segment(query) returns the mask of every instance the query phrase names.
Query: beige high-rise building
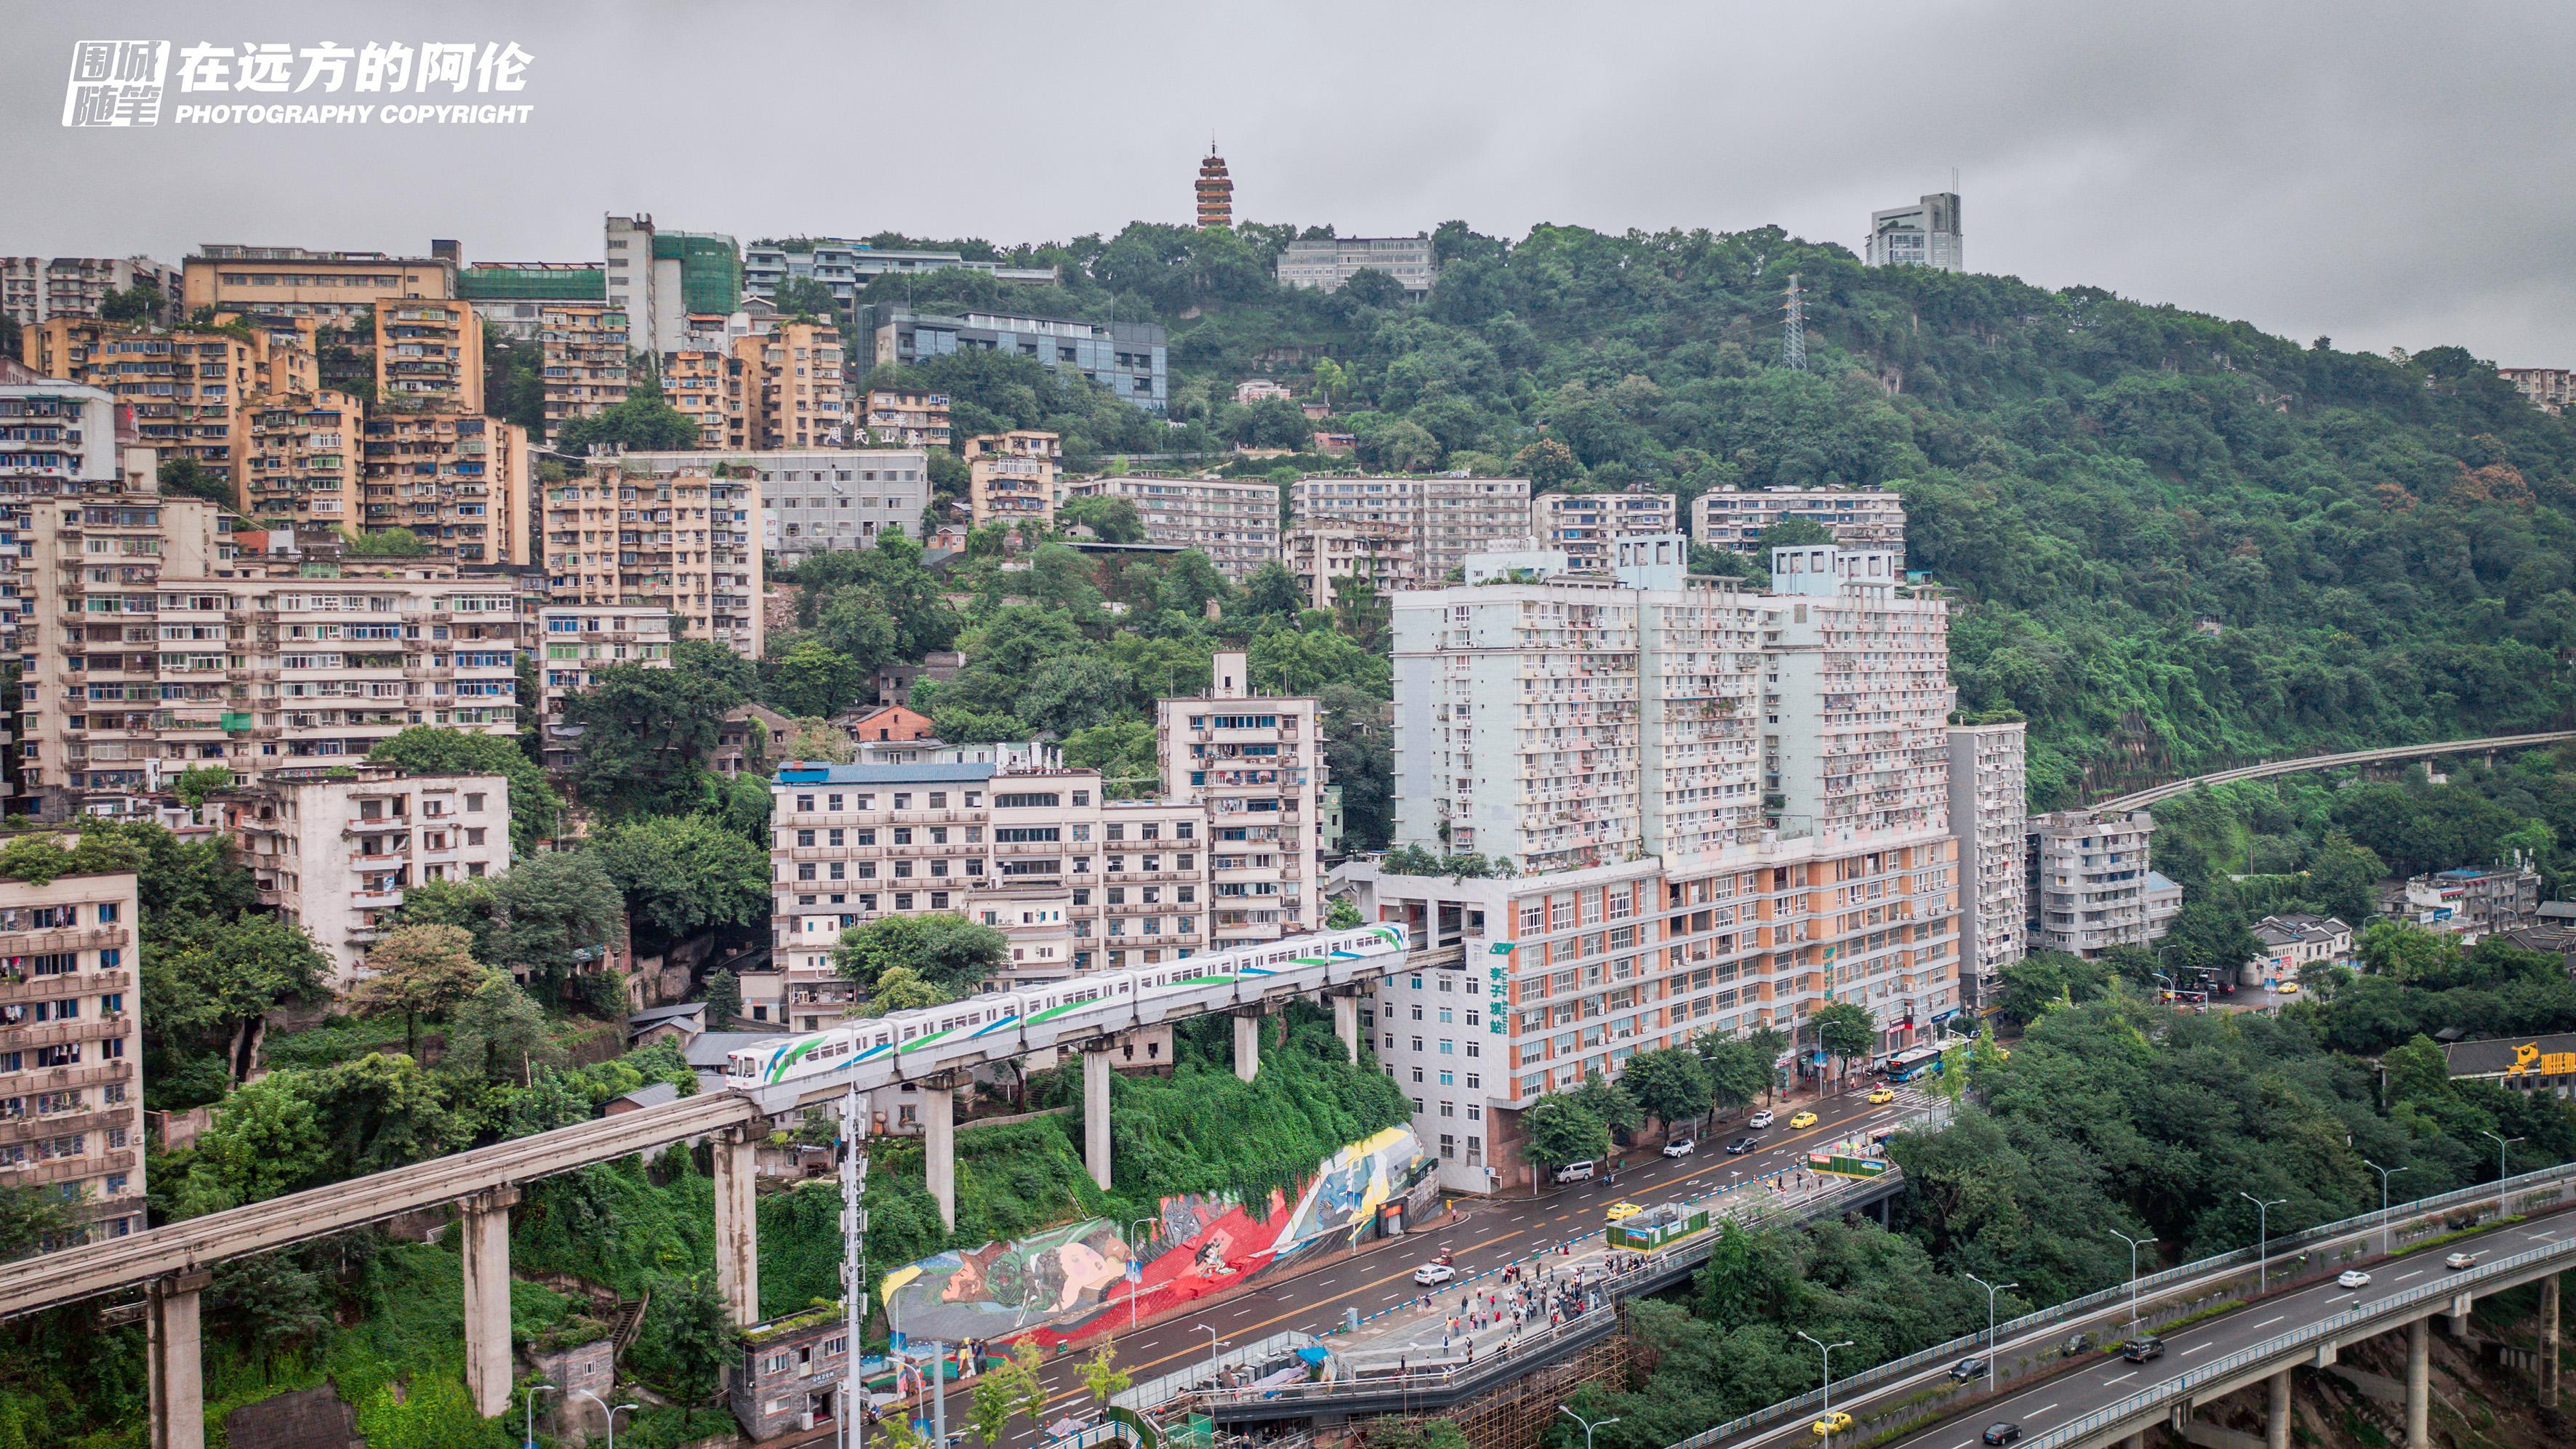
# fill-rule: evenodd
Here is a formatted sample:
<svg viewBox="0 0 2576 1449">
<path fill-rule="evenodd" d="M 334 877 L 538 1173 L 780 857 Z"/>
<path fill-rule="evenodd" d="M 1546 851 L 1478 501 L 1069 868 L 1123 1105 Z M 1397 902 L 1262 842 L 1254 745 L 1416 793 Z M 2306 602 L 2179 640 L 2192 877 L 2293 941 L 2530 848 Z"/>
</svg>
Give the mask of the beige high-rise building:
<svg viewBox="0 0 2576 1449">
<path fill-rule="evenodd" d="M 835 327 L 811 323 L 783 323 L 765 335 L 737 338 L 734 351 L 743 364 L 744 405 L 751 445 L 763 449 L 803 448 L 846 444 L 849 424 L 842 341 Z"/>
<path fill-rule="evenodd" d="M 761 985 L 782 1021 L 799 1030 L 832 1023 L 845 999 L 831 962 L 842 930 L 887 915 L 951 913 L 992 924 L 1012 941 L 1006 979 L 1048 980 L 1091 969 L 1119 969 L 1185 957 L 1211 946 L 1211 844 L 1206 806 L 1174 799 L 1106 800 L 1098 771 L 999 765 L 987 761 L 784 767 L 773 784 L 773 958 L 779 974 Z"/>
<path fill-rule="evenodd" d="M 1122 497 L 1133 503 L 1150 543 L 1198 550 L 1206 555 L 1224 577 L 1238 584 L 1263 565 L 1280 557 L 1279 499 L 1277 485 L 1265 479 L 1238 480 L 1203 477 L 1147 477 L 1123 476 L 1078 481 L 1065 486 L 1066 497 Z"/>
<path fill-rule="evenodd" d="M 1676 533 L 1676 503 L 1672 495 L 1644 490 L 1586 494 L 1551 492 L 1539 495 L 1532 503 L 1532 531 L 1540 549 L 1562 551 L 1576 572 L 1608 573 L 1612 565 L 1613 545 L 1618 538 Z"/>
<path fill-rule="evenodd" d="M 1766 792 L 1781 796 L 1781 828 L 1809 828 L 1833 840 L 1914 831 L 1947 821 L 1949 793 L 1948 715 L 1955 699 L 1948 676 L 1947 606 L 1937 589 L 1905 587 L 1900 559 L 1891 552 L 1815 546 L 1771 550 L 1772 591 L 1762 599 L 1765 664 L 1762 741 Z"/>
<path fill-rule="evenodd" d="M 21 333 L 21 359 L 37 372 L 101 387 L 132 410 L 139 439 L 165 462 L 189 459 L 225 481 L 238 497 L 244 484 L 245 424 L 250 411 L 263 398 L 319 392 L 318 364 L 311 350 L 277 344 L 275 333 L 252 328 L 246 335 L 220 331 L 161 332 L 76 318 L 52 320 Z"/>
<path fill-rule="evenodd" d="M 23 580 L 32 600 L 21 630 L 25 667 L 19 732 L 23 782 L 51 817 L 152 789 L 194 764 L 221 764 L 250 784 L 276 769 L 354 764 L 376 743 L 411 725 L 428 725 L 504 735 L 518 730 L 515 658 L 522 630 L 519 593 L 512 579 L 461 577 L 453 566 L 432 561 L 240 556 L 217 533 L 216 509 L 202 500 L 158 495 L 145 478 L 114 492 L 32 501 Z"/>
<path fill-rule="evenodd" d="M 438 880 L 468 880 L 500 875 L 509 867 L 511 812 L 508 778 L 500 775 L 409 775 L 381 768 L 363 768 L 354 779 L 331 779 L 321 770 L 275 772 L 257 789 L 222 798 L 224 828 L 237 842 L 241 862 L 253 875 L 260 902 L 287 922 L 302 926 L 333 963 L 332 990 L 343 993 L 367 975 L 366 955 L 410 887 Z"/>
<path fill-rule="evenodd" d="M 536 560 L 530 537 L 535 472 L 526 429 L 469 411 L 441 409 L 430 411 L 378 411 L 365 424 L 364 505 L 354 531 L 379 532 L 399 527 L 410 530 L 433 557 L 463 564 L 525 564 Z"/>
<path fill-rule="evenodd" d="M 586 474 L 545 488 L 543 529 L 548 601 L 555 606 L 656 606 L 681 619 L 684 637 L 718 641 L 745 657 L 758 659 L 764 650 L 763 560 L 759 542 L 760 483 L 753 469 L 698 465 L 667 473 L 626 472 L 621 461 L 605 461 Z"/>
<path fill-rule="evenodd" d="M 1900 494 L 1882 489 L 1772 487 L 1756 489 L 1720 488 L 1703 494 L 1693 503 L 1693 536 L 1701 543 L 1754 557 L 1760 553 L 1760 536 L 1768 529 L 1787 518 L 1803 518 L 1826 528 L 1838 548 L 1892 552 L 1903 567 L 1905 514 Z"/>
<path fill-rule="evenodd" d="M 968 439 L 964 450 L 970 471 L 970 517 L 975 526 L 995 522 L 1053 527 L 1062 450 L 1059 434 L 1028 430 L 1015 430 L 996 435 L 981 435 Z"/>
<path fill-rule="evenodd" d="M 625 310 L 598 304 L 550 302 L 541 306 L 538 333 L 547 435 L 551 439 L 565 422 L 598 413 L 624 400 L 629 388 L 628 321 Z"/>
<path fill-rule="evenodd" d="M 325 326 L 352 326 L 385 302 L 452 299 L 456 294 L 456 266 L 452 256 L 404 259 L 379 253 L 311 251 L 299 248 L 208 244 L 183 262 L 183 307 L 190 313 L 203 306 L 247 315 L 311 317 Z"/>
<path fill-rule="evenodd" d="M 2025 849 L 2027 928 L 2025 950 L 2064 950 L 2091 959 L 2114 945 L 2144 946 L 2163 935 L 2177 904 L 2160 897 L 2172 886 L 2150 869 L 2150 837 L 2156 822 L 2144 809 L 2104 813 L 2070 810 L 2031 816 L 2026 821 Z"/>
<path fill-rule="evenodd" d="M 1961 978 L 1969 1003 L 1978 1001 L 1980 980 L 2025 957 L 2027 920 L 2025 723 L 2013 722 L 1951 726 L 1949 730 L 1949 809 L 1962 875 Z"/>
<path fill-rule="evenodd" d="M 357 530 L 362 515 L 359 504 L 364 415 L 358 400 L 326 389 L 317 393 L 265 396 L 248 410 L 243 479 L 239 502 L 243 511 L 266 527 L 313 530 Z"/>
<path fill-rule="evenodd" d="M 0 314 L 28 327 L 55 317 L 96 318 L 108 295 L 142 287 L 165 298 L 150 320 L 166 324 L 176 321 L 181 286 L 177 269 L 142 256 L 122 258 L 0 256 Z"/>
<path fill-rule="evenodd" d="M 1362 580 L 1381 597 L 1400 591 L 1425 587 L 1430 582 L 1422 576 L 1415 556 L 1412 530 L 1403 524 L 1379 522 L 1299 525 L 1288 530 L 1282 557 L 1295 577 L 1307 608 L 1331 609 L 1338 592 L 1352 580 Z"/>
<path fill-rule="evenodd" d="M 37 1244 L 42 1251 L 131 1235 L 146 1227 L 141 1020 L 144 1006 L 139 980 L 137 876 L 130 872 L 63 875 L 42 885 L 0 879 L 0 1189 L 36 1192 L 65 1208 L 70 1228 Z"/>
<path fill-rule="evenodd" d="M 865 392 L 863 423 L 878 447 L 946 448 L 952 440 L 949 394 L 916 390 L 874 389 Z"/>
<path fill-rule="evenodd" d="M 1291 487 L 1292 527 L 1328 524 L 1391 524 L 1408 530 L 1418 568 L 1433 586 L 1444 580 L 1469 554 L 1507 548 L 1528 537 L 1531 526 L 1530 480 L 1459 477 L 1351 477 L 1333 475 L 1302 478 Z"/>
<path fill-rule="evenodd" d="M 666 401 L 698 425 L 700 449 L 745 449 L 751 447 L 745 392 L 746 364 L 741 356 L 729 351 L 690 349 L 664 354 L 661 377 Z"/>
<path fill-rule="evenodd" d="M 670 668 L 671 614 L 657 606 L 600 605 L 572 607 L 548 605 L 539 609 L 533 648 L 538 650 L 542 752 L 548 768 L 565 769 L 573 762 L 576 731 L 567 734 L 564 708 L 567 698 L 593 687 L 596 670 L 617 665 Z"/>
<path fill-rule="evenodd" d="M 378 306 L 374 316 L 377 409 L 449 409 L 471 413 L 482 410 L 483 322 L 469 301 L 402 300 Z"/>
<path fill-rule="evenodd" d="M 1204 806 L 1210 871 L 1209 940 L 1214 948 L 1256 943 L 1323 929 L 1322 800 L 1328 777 L 1316 699 L 1257 695 L 1251 686 L 1246 652 L 1220 649 L 1213 657 L 1210 696 L 1161 700 L 1155 716 L 1164 796 Z"/>
</svg>

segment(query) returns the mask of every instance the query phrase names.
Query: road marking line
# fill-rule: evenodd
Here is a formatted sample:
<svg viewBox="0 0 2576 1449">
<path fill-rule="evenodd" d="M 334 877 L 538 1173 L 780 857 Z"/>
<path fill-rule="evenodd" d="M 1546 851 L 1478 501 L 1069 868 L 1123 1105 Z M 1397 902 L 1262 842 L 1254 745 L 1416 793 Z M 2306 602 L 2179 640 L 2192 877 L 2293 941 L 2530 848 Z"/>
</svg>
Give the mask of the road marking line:
<svg viewBox="0 0 2576 1449">
<path fill-rule="evenodd" d="M 2031 1412 L 2033 1416 L 2047 1413 L 2053 1411 L 2059 1407 L 2057 1404 L 2053 1403 Z"/>
<path fill-rule="evenodd" d="M 2104 1381 L 2106 1386 L 2125 1382 L 2136 1377 L 2136 1370 Z"/>
<path fill-rule="evenodd" d="M 2402 1282 L 2412 1278 L 2422 1275 L 2423 1270 L 2417 1270 L 2398 1276 L 2395 1281 Z"/>
<path fill-rule="evenodd" d="M 2258 1329 L 2281 1321 L 2287 1315 L 2275 1315 L 2274 1317 L 2262 1321 L 2252 1326 Z"/>
<path fill-rule="evenodd" d="M 2211 1346 L 2206 1342 L 2181 1350 L 2182 1356 L 2187 1356 Z"/>
</svg>

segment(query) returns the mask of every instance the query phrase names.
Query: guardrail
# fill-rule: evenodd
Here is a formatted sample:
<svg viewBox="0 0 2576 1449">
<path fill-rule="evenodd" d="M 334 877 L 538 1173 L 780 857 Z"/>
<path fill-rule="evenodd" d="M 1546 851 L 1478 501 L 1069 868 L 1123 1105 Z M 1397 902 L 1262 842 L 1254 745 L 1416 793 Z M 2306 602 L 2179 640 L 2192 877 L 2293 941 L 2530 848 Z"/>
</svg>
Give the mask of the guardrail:
<svg viewBox="0 0 2576 1449">
<path fill-rule="evenodd" d="M 1194 1389 L 1209 1374 L 1204 1370 L 1168 1376 L 1153 1387 L 1177 1397 L 1193 1392 L 1211 1408 L 1346 1398 L 1378 1394 L 1451 1395 L 1471 1384 L 1551 1359 L 1565 1346 L 1600 1336 L 1605 1323 L 1615 1325 L 1619 1303 L 1638 1292 L 1654 1290 L 1705 1259 L 1718 1234 L 1712 1229 L 1657 1253 L 1639 1255 L 1636 1262 L 1597 1280 L 1597 1302 L 1570 1320 L 1515 1337 L 1482 1359 L 1470 1358 L 1400 1372 L 1258 1387 Z M 1766 1196 L 1749 1197 L 1725 1220 L 1742 1228 L 1757 1228 L 1825 1213 L 1885 1195 L 1902 1184 L 1901 1172 L 1892 1168 L 1882 1176 L 1852 1181 L 1790 1202 Z M 1443 1285 L 1444 1291 L 1499 1273 L 1507 1263 Z M 1555 1254 L 1551 1245 L 1511 1262 L 1530 1262 Z M 1163 1387 L 1173 1377 L 1187 1380 L 1173 1390 Z"/>
<path fill-rule="evenodd" d="M 1981 1330 L 1854 1373 L 1833 1382 L 1832 1387 L 1848 1404 L 1852 1393 L 2009 1340 L 2031 1330 L 2080 1318 L 2168 1286 L 2255 1263 L 2256 1249 L 2247 1246 L 2140 1277 L 2133 1286 L 2126 1281 L 1998 1324 L 1990 1335 Z M 2479 1184 L 2316 1227 L 2269 1241 L 2266 1263 L 2314 1244 L 2385 1226 L 2461 1204 L 2485 1202 L 2542 1186 L 2561 1187 L 2576 1181 L 2576 1162 L 2519 1175 L 2501 1184 Z M 1822 1407 L 1825 1392 L 1821 1388 L 1749 1413 L 1678 1442 L 1670 1449 L 1708 1449 L 1736 1436 Z"/>
<path fill-rule="evenodd" d="M 2215 1360 L 2029 1440 L 2027 1449 L 2059 1449 L 2103 1428 L 2123 1422 L 2204 1385 L 2218 1381 L 2249 1367 L 2293 1352 L 2357 1326 L 2424 1303 L 2451 1299 L 2483 1282 L 2514 1276 L 2524 1269 L 2576 1252 L 2576 1241 L 2524 1251 L 2340 1313 Z"/>
<path fill-rule="evenodd" d="M 1146 1413 L 1183 1395 L 1200 1380 L 1226 1368 L 1247 1367 L 1319 1342 L 1315 1336 L 1293 1330 L 1272 1335 L 1202 1364 L 1157 1377 L 1113 1396 L 1110 1405 Z"/>
</svg>

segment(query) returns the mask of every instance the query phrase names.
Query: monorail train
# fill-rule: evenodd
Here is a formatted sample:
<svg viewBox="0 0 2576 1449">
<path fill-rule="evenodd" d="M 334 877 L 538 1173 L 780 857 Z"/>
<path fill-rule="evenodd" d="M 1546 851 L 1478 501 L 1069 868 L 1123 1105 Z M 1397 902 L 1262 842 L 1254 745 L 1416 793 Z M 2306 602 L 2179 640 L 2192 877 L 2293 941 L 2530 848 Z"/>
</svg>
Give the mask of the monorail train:
<svg viewBox="0 0 2576 1449">
<path fill-rule="evenodd" d="M 1217 951 L 1139 968 L 1090 973 L 1024 989 L 982 993 L 940 1006 L 856 1021 L 831 1030 L 770 1039 L 728 1053 L 727 1087 L 757 1096 L 766 1112 L 784 1111 L 818 1089 L 874 1088 L 1101 1037 L 1109 1033 L 1302 994 L 1351 981 L 1363 964 L 1404 957 L 1409 943 L 1402 925 L 1378 925 Z"/>
</svg>

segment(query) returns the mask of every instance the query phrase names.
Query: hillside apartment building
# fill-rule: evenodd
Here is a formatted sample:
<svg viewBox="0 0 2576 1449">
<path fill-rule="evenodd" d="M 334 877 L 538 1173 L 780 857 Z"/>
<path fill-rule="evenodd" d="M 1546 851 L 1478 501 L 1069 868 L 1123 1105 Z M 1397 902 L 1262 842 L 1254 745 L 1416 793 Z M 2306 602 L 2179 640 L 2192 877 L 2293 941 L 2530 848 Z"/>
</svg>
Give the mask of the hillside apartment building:
<svg viewBox="0 0 2576 1449">
<path fill-rule="evenodd" d="M 57 317 L 96 318 L 107 295 L 141 286 L 166 298 L 154 318 L 165 323 L 176 320 L 180 288 L 178 269 L 142 256 L 119 258 L 0 256 L 0 313 L 26 327 Z"/>
<path fill-rule="evenodd" d="M 619 664 L 668 669 L 671 662 L 670 613 L 659 606 L 592 605 L 585 607 L 548 605 L 538 608 L 531 647 L 537 651 L 542 760 L 549 769 L 564 770 L 574 762 L 579 730 L 567 725 L 564 702 L 572 695 L 588 690 L 596 681 L 596 671 Z"/>
<path fill-rule="evenodd" d="M 1961 865 L 1961 982 L 1964 996 L 1973 1005 L 1981 999 L 1983 980 L 2026 955 L 2028 877 L 2024 862 L 2026 794 L 2025 723 L 2015 722 L 1952 726 L 1949 732 L 1949 810 Z"/>
<path fill-rule="evenodd" d="M 1404 530 L 1417 567 L 1428 584 L 1437 585 L 1470 554 L 1507 548 L 1528 537 L 1532 524 L 1530 480 L 1447 475 L 1432 477 L 1364 477 L 1321 475 L 1299 479 L 1291 488 L 1291 527 L 1364 524 L 1392 525 Z"/>
<path fill-rule="evenodd" d="M 1612 567 L 1615 540 L 1627 537 L 1676 533 L 1676 500 L 1669 494 L 1645 489 L 1606 493 L 1545 492 L 1533 499 L 1531 531 L 1540 549 L 1565 552 L 1573 572 L 1608 573 Z"/>
<path fill-rule="evenodd" d="M 1071 482 L 1064 490 L 1067 497 L 1121 497 L 1133 502 L 1150 543 L 1202 551 L 1228 580 L 1240 585 L 1253 571 L 1280 558 L 1278 486 L 1266 479 L 1232 480 L 1214 478 L 1117 476 Z"/>
<path fill-rule="evenodd" d="M 1946 605 L 1935 593 L 1903 587 L 1887 552 L 1780 550 L 1772 595 L 1686 574 L 1687 540 L 1671 535 L 1619 541 L 1610 578 L 1575 575 L 1401 594 L 1395 599 L 1397 842 L 1508 863 L 1516 876 L 1466 879 L 1396 874 L 1374 861 L 1338 871 L 1367 918 L 1405 922 L 1422 949 L 1460 948 L 1457 962 L 1388 979 L 1363 1014 L 1382 1062 L 1416 1103 L 1416 1129 L 1439 1153 L 1444 1186 L 1477 1193 L 1526 1182 L 1517 1114 L 1539 1096 L 1618 1069 L 1634 1052 L 1772 1026 L 1792 1038 L 1779 1072 L 1825 1070 L 1804 1021 L 1827 1001 L 1856 1001 L 1874 1014 L 1882 1054 L 1919 1044 L 1958 1009 L 1959 862 L 1948 816 Z"/>
<path fill-rule="evenodd" d="M 1757 489 L 1721 488 L 1702 494 L 1693 504 L 1693 536 L 1701 543 L 1755 557 L 1760 554 L 1760 535 L 1785 518 L 1803 518 L 1825 527 L 1838 548 L 1894 552 L 1901 570 L 1904 561 L 1905 513 L 1900 495 L 1880 489 L 1770 487 Z"/>
<path fill-rule="evenodd" d="M 717 641 L 747 658 L 759 658 L 766 644 L 760 531 L 761 487 L 756 469 L 729 463 L 699 464 L 686 455 L 638 454 L 599 459 L 582 475 L 546 487 L 542 525 L 547 602 L 553 606 L 655 606 L 682 619 L 684 637 Z"/>
<path fill-rule="evenodd" d="M 0 879 L 0 1188 L 30 1190 L 65 1208 L 71 1227 L 39 1243 L 41 1251 L 126 1236 L 145 1228 L 145 1174 L 137 878 L 132 872 L 62 875 L 43 885 Z"/>
</svg>

